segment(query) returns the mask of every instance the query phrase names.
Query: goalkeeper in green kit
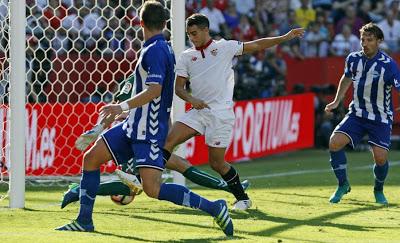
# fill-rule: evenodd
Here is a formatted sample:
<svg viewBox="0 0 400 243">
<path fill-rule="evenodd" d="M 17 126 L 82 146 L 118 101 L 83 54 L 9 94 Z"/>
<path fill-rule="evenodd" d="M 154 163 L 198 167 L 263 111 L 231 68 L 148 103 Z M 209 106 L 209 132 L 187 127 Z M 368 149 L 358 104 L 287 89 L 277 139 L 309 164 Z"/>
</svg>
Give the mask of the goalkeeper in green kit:
<svg viewBox="0 0 400 243">
<path fill-rule="evenodd" d="M 96 194 L 105 196 L 110 195 L 137 195 L 142 192 L 142 188 L 139 174 L 135 167 L 135 163 L 134 159 L 132 159 L 121 165 L 121 170 L 117 169 L 116 172 L 120 180 L 116 179 L 100 183 L 100 186 Z M 205 172 L 197 169 L 186 160 L 176 155 L 172 154 L 170 158 L 165 164 L 167 169 L 174 170 L 181 173 L 187 179 L 199 185 L 210 188 L 231 192 L 227 184 L 224 180 L 220 179 Z M 105 129 L 109 127 L 114 120 L 120 120 L 126 118 L 122 114 L 121 117 L 113 118 L 106 117 L 101 118 L 100 122 L 90 130 L 80 135 L 76 141 L 75 146 L 78 150 L 83 151 L 93 142 L 94 142 Z M 75 183 L 69 185 L 69 190 L 64 193 L 61 204 L 61 209 L 73 202 L 79 201 L 79 184 Z M 116 99 L 119 102 L 129 99 L 131 96 L 133 85 L 135 81 L 134 75 L 131 75 L 125 82 L 122 90 Z M 242 182 L 242 187 L 246 190 L 250 183 L 246 180 Z"/>
</svg>

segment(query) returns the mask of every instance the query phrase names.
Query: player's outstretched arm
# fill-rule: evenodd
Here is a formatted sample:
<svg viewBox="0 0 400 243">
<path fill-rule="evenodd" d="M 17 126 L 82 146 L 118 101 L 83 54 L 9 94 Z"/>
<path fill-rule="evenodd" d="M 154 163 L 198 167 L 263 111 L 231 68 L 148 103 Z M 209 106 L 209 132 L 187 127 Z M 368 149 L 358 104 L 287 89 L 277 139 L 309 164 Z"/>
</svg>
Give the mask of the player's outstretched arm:
<svg viewBox="0 0 400 243">
<path fill-rule="evenodd" d="M 142 106 L 148 103 L 161 95 L 162 85 L 158 84 L 150 84 L 149 87 L 133 97 L 119 104 L 112 104 L 106 105 L 101 108 L 100 109 L 100 115 L 106 117 L 110 116 L 114 118 L 114 119 L 123 112 L 132 109 Z"/>
<path fill-rule="evenodd" d="M 352 80 L 344 75 L 341 78 L 334 101 L 326 105 L 325 110 L 327 113 L 332 112 L 332 110 L 336 109 L 343 98 L 345 94 L 350 86 L 352 82 Z"/>
<path fill-rule="evenodd" d="M 186 86 L 187 79 L 183 77 L 177 76 L 175 84 L 175 91 L 176 95 L 185 101 L 190 103 L 195 109 L 200 109 L 209 108 L 209 106 L 202 100 L 198 99 L 194 97 L 185 89 L 185 84 Z"/>
<path fill-rule="evenodd" d="M 305 31 L 303 28 L 297 28 L 291 30 L 287 33 L 284 35 L 275 37 L 271 37 L 263 38 L 252 41 L 246 42 L 244 43 L 243 54 L 246 54 L 255 52 L 269 48 L 279 44 L 283 42 L 288 41 L 294 38 L 303 36 Z"/>
</svg>

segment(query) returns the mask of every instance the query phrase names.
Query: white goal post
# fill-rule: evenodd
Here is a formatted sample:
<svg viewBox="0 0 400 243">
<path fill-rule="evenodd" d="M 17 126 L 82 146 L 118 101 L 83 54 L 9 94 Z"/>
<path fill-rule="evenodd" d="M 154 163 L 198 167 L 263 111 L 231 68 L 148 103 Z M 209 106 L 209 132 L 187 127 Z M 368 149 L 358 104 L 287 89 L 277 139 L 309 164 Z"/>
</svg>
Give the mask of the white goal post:
<svg viewBox="0 0 400 243">
<path fill-rule="evenodd" d="M 35 22 L 29 22 L 29 16 L 25 16 L 26 5 L 31 12 L 37 7 L 39 1 L 34 1 L 35 6 L 28 6 L 24 0 L 10 0 L 10 60 L 10 95 L 9 110 L 10 120 L 6 131 L 1 131 L 9 137 L 9 147 L 4 146 L 5 142 L 1 141 L 3 151 L 10 151 L 9 162 L 7 160 L 9 180 L 9 208 L 23 208 L 25 203 L 25 187 L 26 175 L 40 176 L 52 176 L 52 170 L 55 176 L 61 175 L 53 163 L 61 154 L 69 154 L 78 161 L 79 157 L 70 145 L 75 136 L 72 132 L 60 138 L 56 137 L 64 130 L 72 131 L 83 130 L 79 123 L 82 119 L 75 117 L 80 113 L 73 109 L 83 109 L 87 113 L 85 119 L 85 128 L 94 121 L 90 114 L 100 107 L 95 104 L 86 109 L 75 88 L 82 89 L 82 85 L 73 83 L 72 75 L 81 76 L 80 72 L 86 72 L 91 78 L 97 76 L 106 78 L 110 76 L 115 79 L 114 73 L 110 74 L 110 68 L 115 66 L 119 69 L 122 65 L 125 70 L 117 69 L 118 79 L 129 76 L 125 63 L 132 64 L 132 60 L 126 57 L 131 53 L 136 53 L 140 50 L 119 49 L 121 45 L 135 46 L 140 35 L 138 29 L 131 26 L 118 26 L 118 30 L 113 30 L 112 25 L 117 23 L 121 24 L 122 20 L 112 15 L 103 16 L 102 13 L 115 11 L 108 4 L 118 4 L 117 8 L 123 12 L 130 10 L 137 13 L 141 0 L 123 1 L 131 6 L 122 5 L 122 1 L 90 1 L 89 6 L 83 0 L 83 5 L 76 7 L 75 16 L 79 15 L 82 8 L 90 14 L 99 15 L 95 25 L 100 22 L 104 22 L 97 39 L 89 33 L 87 40 L 73 39 L 68 34 L 75 23 L 70 24 L 64 29 L 63 23 L 52 30 L 51 23 L 42 29 L 43 34 L 40 38 L 26 37 L 26 30 L 28 25 Z M 47 37 L 51 49 L 53 40 L 57 41 L 58 50 L 52 52 L 53 58 L 49 63 L 50 70 L 38 70 L 48 78 L 45 84 L 40 83 L 40 93 L 34 93 L 33 88 L 37 80 L 28 80 L 29 72 L 38 72 L 25 69 L 32 67 L 36 52 L 31 60 L 25 59 L 31 42 L 39 42 Z M 170 7 L 170 14 L 171 38 L 176 57 L 185 49 L 185 1 L 179 0 L 164 0 L 166 7 Z M 82 62 L 80 58 L 81 54 L 89 57 L 89 61 L 85 59 L 87 67 L 106 64 L 109 73 L 92 74 L 76 64 Z M 185 106 L 183 101 L 175 97 L 173 107 L 173 121 L 180 114 L 184 112 Z M 75 175 L 79 169 L 75 164 L 65 164 L 63 170 L 63 176 Z M 72 124 L 54 125 L 53 120 L 60 119 L 59 114 L 55 115 L 47 111 L 62 112 L 61 116 L 67 116 L 66 121 L 73 120 Z M 39 6 L 44 13 L 47 8 L 52 8 L 52 4 L 60 4 L 56 9 L 62 11 L 61 3 L 68 2 L 72 3 L 76 1 L 49 1 L 47 6 Z M 120 28 L 122 33 L 133 33 L 133 37 L 106 35 L 110 33 L 116 33 Z M 174 182 L 184 184 L 184 177 L 177 173 L 173 173 Z M 27 104 L 29 92 L 35 95 L 36 103 Z M 87 91 L 84 86 L 84 91 L 88 94 L 89 100 L 87 104 L 91 102 L 92 95 L 99 90 Z M 45 96 L 49 94 L 56 98 L 39 101 L 39 95 Z M 37 26 L 42 23 L 42 16 L 34 16 Z M 65 8 L 66 16 L 70 17 L 71 4 Z M 55 127 L 44 127 L 43 120 L 50 122 Z M 66 42 L 71 42 L 71 49 L 63 49 Z M 62 144 L 68 148 L 62 147 L 62 152 L 58 151 L 57 144 Z M 65 82 L 56 88 L 60 82 L 59 77 L 65 78 Z M 87 45 L 96 47 L 87 51 L 83 49 Z M 108 90 L 112 89 L 110 83 L 103 82 Z M 113 60 L 118 52 L 122 60 Z M 104 50 L 100 51 L 95 48 L 104 44 Z M 46 60 L 41 59 L 38 65 L 40 68 Z M 183 156 L 182 148 L 176 152 Z M 66 39 L 57 39 L 60 30 L 60 35 Z M 32 34 L 39 28 L 31 28 Z M 105 56 L 112 57 L 106 60 L 102 60 Z M 67 60 L 77 56 L 77 60 Z M 31 89 L 26 92 L 26 84 Z M 80 48 L 74 46 L 84 43 Z M 93 81 L 92 85 L 101 85 Z M 46 114 L 52 118 L 43 118 Z M 111 44 L 116 49 L 114 54 Z M 58 53 L 65 53 L 60 58 Z M 108 6 L 99 6 L 98 2 L 102 4 Z M 55 79 L 59 83 L 51 83 Z M 72 114 L 69 118 L 68 112 Z M 48 37 L 49 32 L 52 37 Z"/>
<path fill-rule="evenodd" d="M 10 177 L 9 194 L 10 198 L 9 205 L 10 208 L 23 208 L 25 203 L 25 154 L 24 150 L 25 146 L 25 130 L 26 126 L 25 109 L 25 52 L 21 50 L 25 50 L 25 29 L 26 23 L 25 12 L 25 8 L 20 6 L 25 6 L 25 0 L 11 0 L 10 5 L 10 89 L 10 135 L 10 162 Z"/>
</svg>

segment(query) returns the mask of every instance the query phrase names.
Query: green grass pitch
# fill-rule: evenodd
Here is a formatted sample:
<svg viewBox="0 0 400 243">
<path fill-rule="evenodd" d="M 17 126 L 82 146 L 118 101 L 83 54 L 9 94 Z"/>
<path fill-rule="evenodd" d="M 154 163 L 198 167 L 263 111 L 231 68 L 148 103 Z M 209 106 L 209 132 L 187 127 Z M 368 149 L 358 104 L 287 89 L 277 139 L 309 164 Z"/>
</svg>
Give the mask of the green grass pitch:
<svg viewBox="0 0 400 243">
<path fill-rule="evenodd" d="M 385 207 L 374 203 L 373 189 L 372 159 L 369 152 L 348 152 L 348 172 L 352 191 L 337 205 L 329 204 L 327 200 L 336 187 L 336 180 L 330 168 L 327 151 L 310 150 L 296 152 L 259 159 L 248 163 L 239 163 L 235 166 L 240 172 L 242 179 L 249 178 L 252 184 L 248 192 L 253 201 L 253 208 L 246 212 L 231 212 L 235 229 L 235 236 L 227 239 L 217 225 L 213 223 L 212 218 L 199 211 L 149 199 L 143 194 L 135 198 L 134 202 L 126 206 L 119 206 L 112 203 L 109 197 L 97 197 L 94 214 L 96 233 L 58 232 L 53 229 L 68 222 L 76 216 L 78 209 L 78 204 L 69 205 L 62 211 L 58 203 L 65 188 L 27 187 L 26 209 L 11 210 L 7 208 L 8 200 L 0 201 L 0 242 L 108 242 L 217 242 L 221 241 L 244 242 L 360 242 L 400 242 L 400 151 L 390 151 L 391 166 L 385 189 L 385 193 L 389 201 L 389 206 Z M 228 193 L 189 185 L 194 191 L 210 199 L 226 198 L 231 204 L 234 198 Z M 0 194 L 4 194 L 5 187 L 1 187 Z M 209 169 L 206 165 L 200 168 Z"/>
</svg>

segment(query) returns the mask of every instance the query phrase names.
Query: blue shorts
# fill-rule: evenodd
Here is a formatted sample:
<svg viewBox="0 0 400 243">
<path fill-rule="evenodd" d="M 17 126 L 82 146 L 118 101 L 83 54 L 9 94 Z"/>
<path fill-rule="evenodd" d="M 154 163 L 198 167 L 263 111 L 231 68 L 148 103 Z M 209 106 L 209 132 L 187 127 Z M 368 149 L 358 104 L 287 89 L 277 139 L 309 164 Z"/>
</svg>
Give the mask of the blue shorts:
<svg viewBox="0 0 400 243">
<path fill-rule="evenodd" d="M 370 120 L 365 118 L 361 118 L 353 115 L 347 115 L 337 126 L 334 131 L 334 133 L 342 133 L 348 136 L 351 141 L 353 148 L 361 141 L 365 134 L 368 134 L 368 144 L 373 145 L 389 150 L 391 143 L 390 138 L 391 134 L 392 126 L 391 124 L 387 124 L 377 121 Z"/>
<path fill-rule="evenodd" d="M 127 137 L 126 132 L 122 129 L 123 123 L 121 123 L 115 126 L 114 126 L 105 132 L 101 135 L 113 158 L 116 163 L 119 164 L 127 163 L 130 159 L 136 159 L 136 168 L 145 167 L 157 169 L 163 171 L 165 167 L 162 150 L 158 143 L 152 143 L 146 140 L 134 140 Z"/>
</svg>

